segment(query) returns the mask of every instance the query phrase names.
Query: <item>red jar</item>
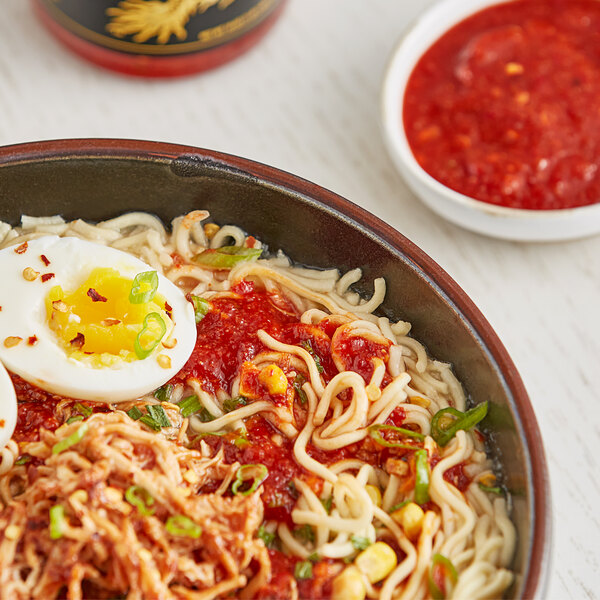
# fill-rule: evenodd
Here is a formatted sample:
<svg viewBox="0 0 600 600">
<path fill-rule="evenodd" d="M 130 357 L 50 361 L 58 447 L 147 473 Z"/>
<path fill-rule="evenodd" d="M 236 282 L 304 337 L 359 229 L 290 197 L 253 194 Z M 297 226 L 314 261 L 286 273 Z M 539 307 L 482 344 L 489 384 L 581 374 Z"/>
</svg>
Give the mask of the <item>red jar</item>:
<svg viewBox="0 0 600 600">
<path fill-rule="evenodd" d="M 154 77 L 177 77 L 213 68 L 239 56 L 259 41 L 273 24 L 282 11 L 285 0 L 32 0 L 35 11 L 46 26 L 62 43 L 81 56 L 103 67 L 131 75 Z"/>
</svg>

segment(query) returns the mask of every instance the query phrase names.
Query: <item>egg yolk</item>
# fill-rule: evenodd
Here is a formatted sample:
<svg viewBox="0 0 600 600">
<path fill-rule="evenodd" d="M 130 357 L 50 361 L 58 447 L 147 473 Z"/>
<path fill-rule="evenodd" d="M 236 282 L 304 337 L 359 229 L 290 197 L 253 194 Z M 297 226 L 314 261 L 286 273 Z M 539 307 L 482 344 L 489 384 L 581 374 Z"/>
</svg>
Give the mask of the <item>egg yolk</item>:
<svg viewBox="0 0 600 600">
<path fill-rule="evenodd" d="M 129 297 L 135 282 L 122 276 L 117 270 L 110 268 L 95 268 L 84 283 L 72 292 L 66 292 L 59 286 L 52 287 L 45 300 L 46 312 L 49 326 L 56 335 L 60 344 L 71 357 L 88 362 L 97 367 L 110 366 L 121 360 L 130 361 L 146 358 L 161 340 L 166 340 L 173 326 L 164 298 L 155 293 L 146 302 L 132 303 Z M 148 285 L 143 283 L 134 288 L 146 292 Z"/>
</svg>

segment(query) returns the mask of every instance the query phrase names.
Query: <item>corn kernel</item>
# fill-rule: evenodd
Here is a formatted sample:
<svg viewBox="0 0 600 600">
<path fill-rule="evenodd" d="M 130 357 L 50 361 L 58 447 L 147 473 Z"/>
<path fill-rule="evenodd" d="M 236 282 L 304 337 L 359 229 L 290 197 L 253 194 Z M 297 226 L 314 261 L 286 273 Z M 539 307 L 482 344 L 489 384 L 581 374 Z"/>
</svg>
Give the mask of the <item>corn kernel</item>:
<svg viewBox="0 0 600 600">
<path fill-rule="evenodd" d="M 367 577 L 371 583 L 376 583 L 386 577 L 393 571 L 397 564 L 397 557 L 395 551 L 387 544 L 383 542 L 376 542 L 370 546 L 359 554 L 355 560 L 355 564 Z"/>
<path fill-rule="evenodd" d="M 398 523 L 403 529 L 407 537 L 411 540 L 416 540 L 419 536 L 422 528 L 424 516 L 424 511 L 415 503 L 411 502 L 390 514 L 392 519 Z"/>
<path fill-rule="evenodd" d="M 369 484 L 364 487 L 366 491 L 375 506 L 381 507 L 382 503 L 382 497 L 381 492 L 378 487 Z"/>
<path fill-rule="evenodd" d="M 212 239 L 219 230 L 220 229 L 219 225 L 212 223 L 208 223 L 203 225 L 204 232 L 208 240 Z"/>
<path fill-rule="evenodd" d="M 334 578 L 332 585 L 331 600 L 364 600 L 366 596 L 366 587 L 361 572 L 354 566 L 350 566 Z"/>
<path fill-rule="evenodd" d="M 259 381 L 267 390 L 271 394 L 283 394 L 287 391 L 288 383 L 287 377 L 281 368 L 274 364 L 270 364 L 262 369 L 259 374 Z"/>
</svg>

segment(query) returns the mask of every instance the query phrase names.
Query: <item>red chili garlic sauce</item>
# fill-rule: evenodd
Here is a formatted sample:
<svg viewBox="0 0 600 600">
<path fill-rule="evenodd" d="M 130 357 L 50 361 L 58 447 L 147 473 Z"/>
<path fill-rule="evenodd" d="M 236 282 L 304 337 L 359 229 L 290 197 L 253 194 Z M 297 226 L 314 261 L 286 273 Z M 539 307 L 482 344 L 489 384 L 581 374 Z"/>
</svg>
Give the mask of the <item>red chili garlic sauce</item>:
<svg viewBox="0 0 600 600">
<path fill-rule="evenodd" d="M 339 326 L 327 319 L 316 325 L 300 323 L 299 316 L 284 298 L 254 289 L 251 283 L 243 282 L 234 288 L 235 296 L 211 300 L 211 309 L 198 325 L 196 346 L 188 362 L 173 381 L 184 381 L 190 377 L 198 378 L 205 390 L 214 392 L 220 389 L 231 394 L 231 383 L 241 369 L 243 374 L 248 368 L 248 362 L 266 348 L 256 334 L 261 328 L 281 342 L 297 345 L 308 341 L 322 368 L 325 381 L 330 381 L 338 372 L 332 358 L 332 346 L 343 361 L 345 368 L 356 371 L 368 382 L 374 372 L 370 357 L 378 356 L 387 363 L 389 347 L 362 339 L 334 335 Z M 301 478 L 320 496 L 323 481 L 299 465 L 294 458 L 293 443 L 259 414 L 246 419 L 246 433 L 243 438 L 234 433 L 223 436 L 205 436 L 201 438 L 215 450 L 223 446 L 226 463 L 263 464 L 268 468 L 268 475 L 262 486 L 261 498 L 264 505 L 264 519 L 286 523 L 294 531 L 291 513 L 299 496 L 292 479 Z M 334 451 L 323 451 L 309 444 L 307 453 L 323 464 L 331 464 L 352 456 L 377 466 L 390 468 L 390 461 L 405 461 L 408 465 L 408 476 L 405 481 L 405 491 L 412 490 L 415 482 L 415 454 L 406 449 L 381 447 L 368 437 L 359 442 Z M 289 590 L 289 582 L 294 576 L 294 565 L 298 560 L 274 549 L 269 549 L 273 571 L 271 582 L 258 593 L 258 598 L 286 597 L 282 590 Z M 297 581 L 300 598 L 328 597 L 331 592 L 331 580 L 340 571 L 334 567 L 337 562 L 325 559 L 314 564 L 312 578 Z M 293 387 L 294 372 L 290 366 L 282 365 L 289 382 L 288 390 L 291 394 L 297 422 L 302 426 L 306 413 Z M 253 396 L 281 405 L 283 395 L 270 395 L 255 377 L 252 387 Z M 459 490 L 470 483 L 459 464 L 449 477 L 460 482 Z M 388 424 L 401 425 L 406 417 L 402 407 L 398 407 L 389 417 Z M 403 554 L 397 549 L 400 559 Z"/>
<path fill-rule="evenodd" d="M 450 188 L 481 201 L 513 208 L 538 209 L 561 209 L 588 205 L 600 201 L 600 5 L 597 0 L 516 0 L 482 10 L 452 28 L 430 47 L 417 64 L 409 80 L 405 94 L 403 120 L 410 146 L 418 163 L 433 177 Z"/>
</svg>

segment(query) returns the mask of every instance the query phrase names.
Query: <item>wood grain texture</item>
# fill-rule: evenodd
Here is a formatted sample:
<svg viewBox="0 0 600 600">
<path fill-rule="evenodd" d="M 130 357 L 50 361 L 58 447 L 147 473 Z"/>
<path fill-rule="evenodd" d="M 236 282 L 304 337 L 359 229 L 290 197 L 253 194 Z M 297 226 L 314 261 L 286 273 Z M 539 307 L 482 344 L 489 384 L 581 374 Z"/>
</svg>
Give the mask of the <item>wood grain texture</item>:
<svg viewBox="0 0 600 600">
<path fill-rule="evenodd" d="M 379 89 L 387 58 L 408 23 L 433 1 L 381 0 L 291 0 L 280 22 L 262 43 L 238 60 L 210 73 L 174 81 L 153 81 L 128 78 L 95 68 L 60 47 L 34 18 L 26 0 L 3 0 L 0 27 L 0 144 L 68 137 L 121 137 L 160 140 L 210 148 L 252 158 L 295 173 L 328 188 L 365 207 L 402 232 L 440 263 L 477 303 L 503 341 L 521 373 L 534 405 L 545 443 L 551 477 L 554 513 L 554 551 L 548 597 L 556 600 L 598 597 L 598 551 L 600 535 L 598 464 L 600 453 L 600 309 L 600 237 L 560 244 L 507 243 L 490 239 L 459 229 L 431 213 L 408 190 L 385 152 L 378 122 Z"/>
</svg>

